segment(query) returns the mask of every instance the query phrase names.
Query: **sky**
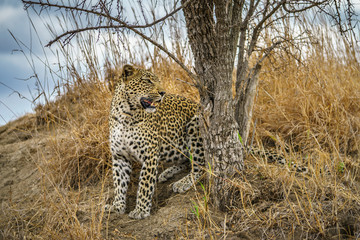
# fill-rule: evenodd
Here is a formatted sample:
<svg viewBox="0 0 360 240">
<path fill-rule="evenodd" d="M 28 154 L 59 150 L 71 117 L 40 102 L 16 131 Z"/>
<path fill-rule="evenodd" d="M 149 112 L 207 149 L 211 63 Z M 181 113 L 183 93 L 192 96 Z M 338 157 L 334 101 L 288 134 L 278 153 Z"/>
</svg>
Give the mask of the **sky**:
<svg viewBox="0 0 360 240">
<path fill-rule="evenodd" d="M 27 113 L 32 112 L 33 105 L 32 100 L 36 93 L 37 86 L 33 77 L 34 73 L 31 66 L 14 39 L 10 33 L 11 32 L 15 38 L 24 43 L 25 45 L 30 46 L 32 51 L 41 57 L 43 55 L 41 45 L 35 39 L 34 33 L 31 27 L 29 19 L 20 0 L 0 0 L 0 126 L 11 120 L 13 120 Z M 39 28 L 39 34 L 44 42 L 51 37 L 40 22 L 34 22 Z M 35 70 L 41 75 L 42 72 L 40 63 L 35 62 Z"/>
<path fill-rule="evenodd" d="M 31 100 L 37 97 L 39 85 L 34 77 L 34 71 L 37 73 L 40 80 L 48 77 L 43 64 L 37 58 L 42 60 L 46 59 L 44 52 L 54 51 L 54 47 L 48 48 L 42 47 L 52 39 L 42 20 L 34 15 L 33 11 L 30 11 L 32 22 L 36 26 L 36 30 L 41 42 L 41 44 L 32 27 L 28 16 L 20 0 L 0 0 L 0 126 L 27 113 L 33 112 L 34 105 Z M 360 14 L 360 0 L 355 1 L 356 12 Z M 56 58 L 49 58 L 51 54 L 46 56 L 48 56 L 49 64 L 56 64 Z M 19 46 L 10 33 L 11 32 L 21 46 Z M 50 81 L 48 88 L 51 89 L 53 86 Z M 21 48 L 26 52 L 26 56 L 22 53 Z M 31 51 L 33 58 L 30 58 L 29 51 Z M 159 16 L 163 15 L 160 9 Z M 30 50 L 25 47 L 26 45 Z"/>
<path fill-rule="evenodd" d="M 39 36 L 41 44 L 32 26 L 28 14 L 24 9 L 23 5 L 20 0 L 0 0 L 0 126 L 25 114 L 33 112 L 34 105 L 32 100 L 38 96 L 39 85 L 34 77 L 34 72 L 36 72 L 39 79 L 50 85 L 46 86 L 50 90 L 55 86 L 51 82 L 42 80 L 49 77 L 44 65 L 40 60 L 48 59 L 50 66 L 55 65 L 57 61 L 52 53 L 56 48 L 55 44 L 48 48 L 44 47 L 52 38 L 49 32 L 44 25 L 44 22 L 32 11 L 29 12 L 33 25 L 36 26 L 36 31 Z M 130 8 L 129 0 L 123 2 L 124 6 Z M 161 17 L 163 13 L 159 7 L 158 13 Z M 128 17 L 127 20 L 134 20 Z M 96 47 L 102 44 L 98 43 Z M 13 36 L 18 40 L 14 40 Z M 30 56 L 29 52 L 33 53 Z M 133 43 L 136 44 L 134 39 Z"/>
</svg>

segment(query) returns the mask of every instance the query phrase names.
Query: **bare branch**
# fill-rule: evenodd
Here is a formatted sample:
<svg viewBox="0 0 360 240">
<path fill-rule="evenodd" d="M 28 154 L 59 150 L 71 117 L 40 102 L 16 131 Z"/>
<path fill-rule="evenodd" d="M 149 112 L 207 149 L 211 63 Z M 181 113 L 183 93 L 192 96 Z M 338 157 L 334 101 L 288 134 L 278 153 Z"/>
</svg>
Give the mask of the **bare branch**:
<svg viewBox="0 0 360 240">
<path fill-rule="evenodd" d="M 13 88 L 2 82 L 0 82 L 0 84 L 11 90 L 12 92 L 9 96 L 13 94 L 17 94 L 19 98 L 24 99 L 32 103 L 33 103 L 33 101 L 29 99 L 18 91 L 13 89 Z"/>
<path fill-rule="evenodd" d="M 197 87 L 199 86 L 199 82 L 197 76 L 190 71 L 177 57 L 164 47 L 144 34 L 138 30 L 134 28 L 130 28 L 129 26 L 124 26 L 135 33 L 144 39 L 148 41 L 158 48 L 164 52 L 172 59 L 178 64 L 187 72 L 191 79 L 193 79 L 194 83 Z"/>
<path fill-rule="evenodd" d="M 76 29 L 74 30 L 67 31 L 60 35 L 56 37 L 47 44 L 46 43 L 45 47 L 49 47 L 56 42 L 62 38 L 66 36 L 70 37 L 71 38 L 76 34 L 81 32 L 93 30 L 105 29 L 109 29 L 122 28 L 128 26 L 123 24 L 124 25 L 103 26 L 89 27 Z"/>
<path fill-rule="evenodd" d="M 188 86 L 197 87 L 195 85 L 186 81 L 179 78 L 176 78 L 177 81 L 184 83 L 190 85 Z"/>
<path fill-rule="evenodd" d="M 244 78 L 243 77 L 246 71 L 247 71 L 248 63 L 247 56 L 246 58 L 245 53 L 246 35 L 249 30 L 249 23 L 256 9 L 255 2 L 252 0 L 250 3 L 249 9 L 245 17 L 245 18 L 241 24 L 240 29 L 240 36 L 239 45 L 238 60 L 236 76 L 236 81 L 235 86 L 237 90 L 240 88 L 241 83 Z M 238 90 L 237 93 L 235 94 L 238 94 Z M 241 6 L 244 7 L 244 5 Z"/>
<path fill-rule="evenodd" d="M 266 16 L 266 12 L 260 22 L 256 25 L 253 31 L 252 37 L 250 42 L 248 50 L 248 54 L 252 54 L 251 53 L 254 48 L 257 41 L 259 35 L 262 29 L 262 27 L 266 20 L 267 20 L 277 12 L 280 7 L 286 3 L 286 0 L 283 0 L 275 6 Z"/>
<path fill-rule="evenodd" d="M 289 9 L 286 5 L 285 3 L 283 6 L 282 6 L 285 11 L 289 13 L 297 13 L 306 11 L 317 6 L 319 6 L 327 2 L 329 2 L 328 0 L 324 0 L 319 2 L 305 1 L 312 4 L 309 4 L 311 5 L 306 6 L 303 8 L 298 9 L 292 8 L 294 9 Z M 296 1 L 293 1 L 298 5 L 300 4 Z"/>
<path fill-rule="evenodd" d="M 160 18 L 148 24 L 142 25 L 134 25 L 128 24 L 116 17 L 111 16 L 107 10 L 107 14 L 96 11 L 78 7 L 62 5 L 49 3 L 50 2 L 39 2 L 23 0 L 22 1 L 26 6 L 27 4 L 26 8 L 32 5 L 39 5 L 45 7 L 52 7 L 62 9 L 79 11 L 80 12 L 84 12 L 90 14 L 98 15 L 98 16 L 107 18 L 121 24 L 125 24 L 130 28 L 148 28 L 162 22 L 168 18 L 172 16 L 178 12 L 183 8 L 183 5 L 177 8 L 171 12 Z"/>
<path fill-rule="evenodd" d="M 83 12 L 100 16 L 114 21 L 120 23 L 120 25 L 99 26 L 83 28 L 69 31 L 68 31 L 58 36 L 53 40 L 49 42 L 46 46 L 50 46 L 57 41 L 66 36 L 70 39 L 77 33 L 91 30 L 108 29 L 122 28 L 126 28 L 130 30 L 151 43 L 167 54 L 167 55 L 183 68 L 194 81 L 197 86 L 197 79 L 196 75 L 191 72 L 186 66 L 169 51 L 167 49 L 138 30 L 135 29 L 147 28 L 151 27 L 157 24 L 162 22 L 166 19 L 172 16 L 184 7 L 190 1 L 187 1 L 181 6 L 177 8 L 163 17 L 156 20 L 151 23 L 143 25 L 132 25 L 120 20 L 120 19 L 111 16 L 102 1 L 99 2 L 101 6 L 105 13 L 74 6 L 70 6 L 55 4 L 39 1 L 39 2 L 22 0 L 26 7 L 26 8 L 32 5 L 39 5 L 43 7 L 52 7 L 69 10 Z"/>
</svg>

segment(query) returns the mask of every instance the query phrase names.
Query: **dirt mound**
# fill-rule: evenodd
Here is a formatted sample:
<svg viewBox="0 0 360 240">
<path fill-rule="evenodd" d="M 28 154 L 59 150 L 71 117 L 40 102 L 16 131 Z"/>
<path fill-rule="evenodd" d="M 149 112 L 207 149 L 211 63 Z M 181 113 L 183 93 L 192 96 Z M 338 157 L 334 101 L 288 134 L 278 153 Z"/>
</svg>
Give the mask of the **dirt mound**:
<svg viewBox="0 0 360 240">
<path fill-rule="evenodd" d="M 12 203 L 26 199 L 31 198 L 32 195 L 40 193 L 36 186 L 40 179 L 36 164 L 33 160 L 35 154 L 40 143 L 39 139 L 34 138 L 35 133 L 31 131 L 32 127 L 32 115 L 28 115 L 19 119 L 4 126 L 0 127 L 0 177 L 0 199 L 3 207 L 8 203 Z"/>
<path fill-rule="evenodd" d="M 168 184 L 159 184 L 154 199 L 154 206 L 151 217 L 140 221 L 132 220 L 126 215 L 109 214 L 102 211 L 101 206 L 112 197 L 112 189 L 111 176 L 93 185 L 88 184 L 81 189 L 61 189 L 43 172 L 42 159 L 47 151 L 45 141 L 49 141 L 49 132 L 45 129 L 34 130 L 36 120 L 34 115 L 27 115 L 0 128 L 0 199 L 1 203 L 0 222 L 0 239 L 6 239 L 37 238 L 41 235 L 47 235 L 50 239 L 57 238 L 62 235 L 54 235 L 47 225 L 51 219 L 46 212 L 53 212 L 52 206 L 45 204 L 53 201 L 60 204 L 64 200 L 61 210 L 75 213 L 70 217 L 79 224 L 73 224 L 74 228 L 83 226 L 85 230 L 96 221 L 100 221 L 98 227 L 102 228 L 97 234 L 91 233 L 75 236 L 75 240 L 80 236 L 93 238 L 120 239 L 183 239 L 193 238 L 196 227 L 192 222 L 192 210 L 193 204 L 191 200 L 195 198 L 194 191 L 186 194 L 173 194 Z M 137 184 L 135 180 L 129 188 L 128 212 L 135 207 L 136 192 Z M 72 195 L 76 195 L 78 202 L 72 202 Z M 100 213 L 101 217 L 94 220 L 96 215 Z M 138 172 L 134 171 L 134 178 Z M 182 177 L 178 176 L 174 181 Z"/>
<path fill-rule="evenodd" d="M 104 169 L 99 180 L 87 182 L 79 178 L 79 184 L 72 186 L 63 186 L 57 175 L 67 175 L 59 172 L 54 176 L 55 169 L 48 163 L 61 158 L 54 158 L 54 153 L 48 141 L 62 141 L 59 136 L 72 134 L 63 130 L 43 125 L 39 126 L 34 115 L 27 115 L 0 128 L 0 198 L 1 202 L 0 223 L 0 239 L 219 239 L 256 239 L 261 238 L 280 239 L 284 238 L 299 239 L 327 239 L 331 238 L 342 239 L 359 236 L 360 228 L 359 220 L 360 212 L 359 198 L 360 186 L 357 180 L 357 165 L 351 166 L 349 161 L 344 162 L 349 169 L 336 173 L 325 173 L 313 168 L 311 175 L 300 175 L 280 167 L 267 164 L 266 160 L 248 158 L 245 162 L 246 168 L 241 180 L 235 184 L 234 206 L 226 213 L 213 211 L 207 190 L 198 184 L 196 190 L 191 190 L 185 194 L 176 194 L 171 191 L 171 183 L 182 177 L 186 172 L 167 183 L 157 185 L 151 216 L 143 220 L 134 220 L 125 215 L 104 212 L 103 206 L 111 201 L 113 194 L 111 168 Z M 127 213 L 135 207 L 136 193 L 140 166 L 135 166 L 129 187 Z M 320 156 L 319 161 L 325 156 Z"/>
</svg>

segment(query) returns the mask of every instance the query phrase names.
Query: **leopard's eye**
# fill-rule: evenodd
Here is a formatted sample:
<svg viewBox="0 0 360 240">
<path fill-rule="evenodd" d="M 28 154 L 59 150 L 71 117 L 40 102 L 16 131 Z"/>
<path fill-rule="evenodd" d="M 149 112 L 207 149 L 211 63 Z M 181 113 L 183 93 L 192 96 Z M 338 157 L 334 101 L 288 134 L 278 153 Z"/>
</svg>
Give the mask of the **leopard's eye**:
<svg viewBox="0 0 360 240">
<path fill-rule="evenodd" d="M 145 77 L 147 76 L 141 78 L 141 79 L 148 82 L 150 84 L 152 84 L 152 82 L 149 77 Z"/>
</svg>

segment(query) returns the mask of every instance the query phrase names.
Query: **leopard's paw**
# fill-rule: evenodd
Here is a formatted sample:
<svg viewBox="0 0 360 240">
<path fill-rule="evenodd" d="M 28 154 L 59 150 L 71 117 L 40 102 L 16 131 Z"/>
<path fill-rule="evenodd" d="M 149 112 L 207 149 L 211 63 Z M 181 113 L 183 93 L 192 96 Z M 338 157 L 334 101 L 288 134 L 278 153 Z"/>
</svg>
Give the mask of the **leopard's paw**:
<svg viewBox="0 0 360 240">
<path fill-rule="evenodd" d="M 125 206 L 122 206 L 118 204 L 114 203 L 112 204 L 106 204 L 104 208 L 105 210 L 105 212 L 114 212 L 120 214 L 124 214 L 125 212 Z"/>
<path fill-rule="evenodd" d="M 129 217 L 135 219 L 142 219 L 147 217 L 150 216 L 150 211 L 143 211 L 137 208 L 134 209 L 134 210 L 129 213 Z"/>
<path fill-rule="evenodd" d="M 183 193 L 190 189 L 193 184 L 192 179 L 188 177 L 183 177 L 185 178 L 181 179 L 173 184 L 172 187 L 173 191 L 179 193 Z"/>
</svg>

